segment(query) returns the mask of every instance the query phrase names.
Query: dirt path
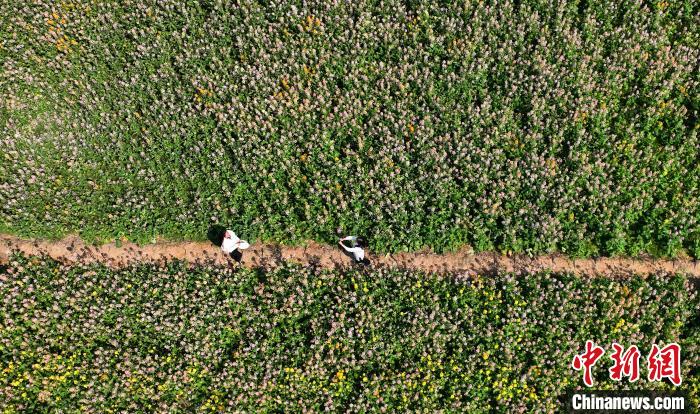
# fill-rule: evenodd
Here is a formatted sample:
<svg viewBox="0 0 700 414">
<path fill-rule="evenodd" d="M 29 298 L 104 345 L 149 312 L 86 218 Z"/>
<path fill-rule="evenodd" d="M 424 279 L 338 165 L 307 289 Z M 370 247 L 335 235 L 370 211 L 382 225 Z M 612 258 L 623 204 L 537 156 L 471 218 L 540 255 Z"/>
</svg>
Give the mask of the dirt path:
<svg viewBox="0 0 700 414">
<path fill-rule="evenodd" d="M 390 255 L 369 255 L 374 266 L 385 266 L 415 269 L 429 272 L 490 273 L 497 271 L 520 272 L 538 271 L 547 269 L 557 272 L 568 272 L 588 276 L 625 276 L 633 274 L 645 275 L 655 273 L 682 273 L 700 279 L 700 263 L 696 260 L 667 260 L 612 258 L 586 259 L 572 259 L 559 255 L 550 255 L 531 258 L 526 256 L 506 256 L 495 253 L 470 254 L 466 251 L 442 255 L 427 253 L 402 253 Z M 211 263 L 223 264 L 234 262 L 216 246 L 208 242 L 163 242 L 142 246 L 124 242 L 120 248 L 113 243 L 97 246 L 87 245 L 74 235 L 59 241 L 25 240 L 12 236 L 0 235 L 0 263 L 6 263 L 12 250 L 18 250 L 30 255 L 43 254 L 68 263 L 82 262 L 86 263 L 100 262 L 116 268 L 133 262 L 157 262 L 170 259 L 186 260 L 192 263 Z M 243 264 L 248 267 L 273 266 L 288 260 L 304 263 L 314 263 L 327 268 L 344 268 L 352 265 L 350 259 L 337 248 L 311 242 L 305 247 L 294 247 L 256 244 L 246 251 L 243 258 Z"/>
</svg>

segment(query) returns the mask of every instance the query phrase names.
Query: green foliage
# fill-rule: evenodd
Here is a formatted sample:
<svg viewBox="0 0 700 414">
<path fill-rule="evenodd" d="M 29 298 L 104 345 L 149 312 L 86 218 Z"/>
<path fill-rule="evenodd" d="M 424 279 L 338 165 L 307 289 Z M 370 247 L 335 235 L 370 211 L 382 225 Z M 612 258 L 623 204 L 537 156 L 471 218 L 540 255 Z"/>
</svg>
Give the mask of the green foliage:
<svg viewBox="0 0 700 414">
<path fill-rule="evenodd" d="M 569 389 L 583 387 L 581 373 L 570 368 L 572 359 L 590 338 L 608 351 L 594 368 L 596 389 L 673 389 L 668 382 L 647 382 L 644 359 L 652 344 L 680 343 L 682 347 L 682 389 L 689 391 L 694 405 L 699 402 L 698 376 L 700 365 L 699 297 L 683 277 L 657 276 L 616 280 L 545 274 L 482 276 L 429 275 L 386 270 L 331 272 L 289 264 L 270 272 L 178 264 L 157 267 L 146 264 L 117 271 L 101 266 L 66 267 L 45 258 L 14 256 L 0 278 L 0 404 L 8 413 L 31 412 L 292 412 L 329 410 L 333 412 L 483 412 L 551 412 L 564 410 L 559 399 Z M 642 350 L 640 381 L 615 383 L 608 376 L 612 341 Z"/>
<path fill-rule="evenodd" d="M 0 3 L 0 87 L 0 230 L 21 236 L 55 237 L 75 232 L 92 241 L 126 237 L 144 243 L 158 236 L 174 239 L 202 239 L 209 224 L 222 223 L 237 229 L 248 240 L 335 242 L 336 228 L 369 236 L 372 250 L 384 252 L 428 248 L 443 252 L 471 244 L 475 249 L 536 253 L 558 251 L 581 256 L 615 254 L 697 255 L 700 250 L 700 144 L 697 136 L 699 33 L 697 1 L 652 2 L 564 1 L 552 5 L 530 0 L 513 2 L 357 1 L 254 2 L 150 0 L 135 2 L 17 0 Z"/>
</svg>

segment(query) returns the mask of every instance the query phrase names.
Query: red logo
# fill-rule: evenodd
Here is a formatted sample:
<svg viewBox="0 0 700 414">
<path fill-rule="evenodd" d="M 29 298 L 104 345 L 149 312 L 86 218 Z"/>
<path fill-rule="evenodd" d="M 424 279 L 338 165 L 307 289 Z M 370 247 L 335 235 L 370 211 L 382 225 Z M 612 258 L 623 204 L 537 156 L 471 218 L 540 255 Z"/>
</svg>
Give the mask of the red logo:
<svg viewBox="0 0 700 414">
<path fill-rule="evenodd" d="M 649 382 L 660 381 L 666 378 L 676 386 L 682 384 L 681 371 L 681 347 L 676 343 L 672 343 L 660 349 L 656 344 L 653 345 L 647 358 L 648 378 Z M 611 380 L 621 381 L 623 377 L 628 377 L 630 382 L 636 382 L 640 377 L 639 360 L 641 356 L 641 352 L 635 344 L 627 348 L 617 343 L 612 343 L 614 351 L 610 357 L 614 364 L 608 369 Z M 572 361 L 572 368 L 578 371 L 583 370 L 583 382 L 588 387 L 593 386 L 592 370 L 597 361 L 605 354 L 605 350 L 592 341 L 587 340 L 584 354 L 576 354 Z"/>
<path fill-rule="evenodd" d="M 610 358 L 614 361 L 614 365 L 610 368 L 609 367 L 610 378 L 616 381 L 620 381 L 624 375 L 628 377 L 630 382 L 636 382 L 639 378 L 639 360 L 641 353 L 636 345 L 634 345 L 628 348 L 626 352 L 624 352 L 624 347 L 616 343 L 613 343 L 613 347 L 615 351 Z"/>
<path fill-rule="evenodd" d="M 584 369 L 584 382 L 586 386 L 591 387 L 593 384 L 591 371 L 593 366 L 595 365 L 598 360 L 605 352 L 603 348 L 596 345 L 590 340 L 586 342 L 586 352 L 580 355 L 575 355 L 572 362 L 572 367 L 576 370 Z"/>
<path fill-rule="evenodd" d="M 682 383 L 680 364 L 680 354 L 681 348 L 677 343 L 672 343 L 659 350 L 658 346 L 654 344 L 648 357 L 648 367 L 649 371 L 648 378 L 649 381 L 659 381 L 667 377 L 676 387 Z"/>
</svg>

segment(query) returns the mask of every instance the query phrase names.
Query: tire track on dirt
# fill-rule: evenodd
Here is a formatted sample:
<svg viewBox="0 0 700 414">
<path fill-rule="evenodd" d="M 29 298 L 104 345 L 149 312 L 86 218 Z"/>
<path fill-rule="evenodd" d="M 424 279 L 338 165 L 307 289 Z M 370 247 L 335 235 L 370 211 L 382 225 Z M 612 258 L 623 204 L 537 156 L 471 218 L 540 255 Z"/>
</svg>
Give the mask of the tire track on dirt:
<svg viewBox="0 0 700 414">
<path fill-rule="evenodd" d="M 697 260 L 684 259 L 618 258 L 572 259 L 562 255 L 549 255 L 530 257 L 523 255 L 512 255 L 508 256 L 490 252 L 473 254 L 465 250 L 454 253 L 440 254 L 419 252 L 381 255 L 368 254 L 373 266 L 413 269 L 426 272 L 476 273 L 513 272 L 517 273 L 550 270 L 557 273 L 564 272 L 587 276 L 625 277 L 635 274 L 642 275 L 661 273 L 682 273 L 694 278 L 700 278 L 700 266 Z M 20 239 L 14 236 L 0 235 L 0 264 L 7 262 L 13 250 L 29 255 L 47 255 L 52 258 L 67 263 L 90 263 L 99 262 L 112 267 L 120 267 L 139 262 L 160 262 L 177 259 L 196 264 L 236 265 L 234 261 L 210 242 L 173 242 L 165 241 L 141 246 L 125 241 L 119 248 L 114 242 L 98 246 L 89 245 L 74 235 L 57 241 Z M 310 242 L 303 246 L 286 246 L 271 244 L 255 244 L 245 251 L 242 264 L 248 267 L 275 267 L 288 260 L 333 269 L 341 269 L 353 266 L 352 260 L 336 247 Z"/>
</svg>

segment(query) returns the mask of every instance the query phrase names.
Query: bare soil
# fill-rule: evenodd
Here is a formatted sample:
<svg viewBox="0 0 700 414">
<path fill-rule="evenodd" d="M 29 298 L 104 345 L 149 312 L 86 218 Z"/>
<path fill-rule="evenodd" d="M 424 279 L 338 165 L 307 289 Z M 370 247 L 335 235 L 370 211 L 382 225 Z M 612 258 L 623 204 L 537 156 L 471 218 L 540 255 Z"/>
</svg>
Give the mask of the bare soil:
<svg viewBox="0 0 700 414">
<path fill-rule="evenodd" d="M 496 253 L 482 253 L 474 254 L 466 249 L 459 252 L 446 254 L 424 253 L 402 253 L 386 255 L 375 255 L 368 253 L 373 267 L 393 267 L 431 272 L 476 273 L 514 272 L 519 273 L 548 270 L 559 273 L 569 273 L 592 277 L 598 276 L 617 277 L 663 273 L 680 273 L 695 278 L 700 278 L 700 263 L 696 260 L 685 259 L 621 258 L 572 259 L 562 255 L 549 255 L 533 257 L 522 255 L 503 255 Z M 114 242 L 98 246 L 89 245 L 74 235 L 58 241 L 28 240 L 6 235 L 0 235 L 0 264 L 7 262 L 12 251 L 20 251 L 28 255 L 47 255 L 54 259 L 67 263 L 102 263 L 112 267 L 119 267 L 140 262 L 161 262 L 175 259 L 184 260 L 193 264 L 206 264 L 235 265 L 235 261 L 210 242 L 162 242 L 141 246 L 128 242 L 123 242 L 119 248 Z M 346 268 L 355 265 L 338 246 L 328 246 L 308 241 L 305 247 L 297 247 L 267 244 L 254 244 L 243 253 L 242 265 L 248 267 L 274 267 L 285 261 L 293 261 L 305 264 L 313 264 L 326 268 Z"/>
</svg>

